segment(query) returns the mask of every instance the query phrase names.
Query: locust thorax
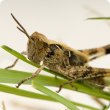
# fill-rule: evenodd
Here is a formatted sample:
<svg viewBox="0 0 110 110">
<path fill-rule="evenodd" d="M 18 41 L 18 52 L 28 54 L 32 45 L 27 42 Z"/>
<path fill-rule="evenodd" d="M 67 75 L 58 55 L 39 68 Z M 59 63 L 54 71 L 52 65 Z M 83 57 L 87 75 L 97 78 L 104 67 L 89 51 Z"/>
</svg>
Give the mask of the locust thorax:
<svg viewBox="0 0 110 110">
<path fill-rule="evenodd" d="M 38 66 L 40 63 L 44 58 L 48 47 L 48 40 L 44 35 L 37 32 L 34 32 L 29 38 L 29 40 L 27 46 L 27 53 L 28 59 L 37 64 Z"/>
</svg>

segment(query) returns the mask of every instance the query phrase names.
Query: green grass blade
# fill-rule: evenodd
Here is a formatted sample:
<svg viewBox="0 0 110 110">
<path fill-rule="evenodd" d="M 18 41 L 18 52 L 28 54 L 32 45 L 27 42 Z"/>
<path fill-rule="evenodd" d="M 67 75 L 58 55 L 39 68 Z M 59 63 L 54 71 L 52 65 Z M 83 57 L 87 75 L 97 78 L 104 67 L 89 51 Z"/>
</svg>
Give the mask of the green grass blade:
<svg viewBox="0 0 110 110">
<path fill-rule="evenodd" d="M 56 100 L 52 98 L 45 95 L 40 94 L 28 91 L 20 89 L 13 87 L 8 86 L 6 85 L 0 84 L 0 91 L 3 92 L 4 92 L 17 95 L 30 98 L 39 99 L 51 101 L 56 101 Z"/>
<path fill-rule="evenodd" d="M 31 76 L 33 74 L 31 73 L 19 71 L 11 70 L 0 69 L 0 82 L 3 83 L 12 83 L 17 84 L 23 79 Z M 101 98 L 108 100 L 110 100 L 110 93 L 102 91 L 84 84 L 80 82 L 76 82 L 78 83 L 74 83 L 72 84 L 78 88 L 78 90 L 76 91 L 80 92 L 95 96 Z M 31 80 L 26 81 L 25 84 L 31 84 L 31 82 L 32 80 L 42 85 L 46 86 L 50 86 L 59 87 L 60 84 L 67 81 L 67 80 L 57 78 L 43 75 L 39 74 L 38 76 Z M 64 85 L 63 88 L 71 90 L 75 90 L 76 89 L 72 88 L 68 85 Z"/>
<path fill-rule="evenodd" d="M 75 106 L 69 101 L 56 93 L 50 90 L 45 87 L 44 87 L 41 85 L 35 82 L 33 82 L 33 87 L 42 92 L 48 95 L 61 103 L 69 108 L 69 109 L 74 110 L 80 110 Z"/>
<path fill-rule="evenodd" d="M 93 18 L 87 18 L 87 20 L 103 20 L 101 19 L 106 20 L 110 20 L 110 17 L 97 17 Z"/>
<path fill-rule="evenodd" d="M 12 87 L 6 85 L 0 84 L 0 91 L 3 92 L 17 95 L 21 96 L 35 99 L 39 99 L 48 101 L 59 102 L 57 100 L 53 99 L 53 98 L 46 95 L 44 95 L 37 93 L 24 90 Z M 75 102 L 70 101 L 72 102 L 70 103 L 76 104 L 74 105 L 86 108 L 93 110 L 101 110 L 90 106 L 89 106 Z"/>
</svg>

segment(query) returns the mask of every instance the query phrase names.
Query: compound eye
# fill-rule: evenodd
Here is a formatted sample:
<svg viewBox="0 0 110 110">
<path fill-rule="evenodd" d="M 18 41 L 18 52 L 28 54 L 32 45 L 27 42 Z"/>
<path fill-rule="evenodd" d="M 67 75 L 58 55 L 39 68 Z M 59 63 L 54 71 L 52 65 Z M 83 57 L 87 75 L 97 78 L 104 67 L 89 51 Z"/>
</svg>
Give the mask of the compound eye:
<svg viewBox="0 0 110 110">
<path fill-rule="evenodd" d="M 35 38 L 33 37 L 31 37 L 32 41 L 35 41 Z"/>
</svg>

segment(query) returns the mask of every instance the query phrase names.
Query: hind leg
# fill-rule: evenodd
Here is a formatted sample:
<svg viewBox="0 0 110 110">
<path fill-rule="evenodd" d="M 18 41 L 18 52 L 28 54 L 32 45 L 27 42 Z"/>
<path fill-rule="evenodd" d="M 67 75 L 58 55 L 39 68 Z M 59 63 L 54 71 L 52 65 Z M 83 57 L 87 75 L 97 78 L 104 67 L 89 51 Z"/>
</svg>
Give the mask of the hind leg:
<svg viewBox="0 0 110 110">
<path fill-rule="evenodd" d="M 73 88 L 74 87 L 77 91 L 77 87 L 72 85 L 71 83 L 74 82 L 78 81 L 76 80 L 78 79 L 75 79 L 71 80 L 67 82 L 62 83 L 59 87 L 59 90 L 55 92 L 59 93 L 61 90 L 63 86 L 64 85 L 68 84 Z"/>
<path fill-rule="evenodd" d="M 97 48 L 88 49 L 82 50 L 78 50 L 81 52 L 86 54 L 86 56 L 87 54 L 90 60 L 91 61 L 95 59 L 105 55 L 110 54 L 110 45 L 106 45 L 108 46 L 105 46 Z"/>
</svg>

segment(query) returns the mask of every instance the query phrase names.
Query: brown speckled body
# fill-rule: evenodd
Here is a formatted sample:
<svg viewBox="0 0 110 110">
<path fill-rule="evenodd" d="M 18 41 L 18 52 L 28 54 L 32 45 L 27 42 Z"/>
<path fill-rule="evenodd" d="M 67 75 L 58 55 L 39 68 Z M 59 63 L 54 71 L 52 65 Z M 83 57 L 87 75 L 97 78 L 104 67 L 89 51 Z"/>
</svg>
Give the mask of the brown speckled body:
<svg viewBox="0 0 110 110">
<path fill-rule="evenodd" d="M 24 33 L 25 33 L 29 40 L 27 46 L 27 55 L 29 60 L 33 62 L 37 65 L 40 65 L 41 60 L 43 63 L 39 69 L 30 77 L 23 80 L 19 83 L 17 87 L 18 87 L 25 81 L 33 78 L 37 76 L 36 75 L 40 73 L 40 72 L 45 66 L 51 70 L 58 72 L 61 74 L 62 74 L 67 77 L 69 81 L 61 84 L 58 92 L 60 91 L 63 85 L 67 84 L 71 84 L 72 82 L 76 82 L 77 80 L 81 80 L 84 82 L 89 83 L 92 85 L 97 83 L 97 86 L 99 89 L 98 85 L 103 85 L 103 87 L 107 85 L 106 84 L 103 78 L 103 77 L 110 76 L 110 69 L 96 68 L 92 67 L 88 65 L 88 62 L 93 60 L 97 58 L 110 53 L 110 45 L 109 45 L 102 47 L 92 49 L 82 50 L 76 50 L 67 46 L 67 45 L 62 43 L 47 39 L 43 34 L 36 32 L 34 32 L 30 37 L 28 34 L 21 24 L 17 21 L 15 17 L 12 14 L 12 16 L 21 28 L 18 27 L 18 29 Z M 10 68 L 14 66 L 15 64 L 14 65 L 9 67 Z"/>
<path fill-rule="evenodd" d="M 32 34 L 32 36 L 30 36 L 29 42 L 31 42 L 31 43 L 28 43 L 28 56 L 32 56 L 30 57 L 28 57 L 29 59 L 30 60 L 35 63 L 38 64 L 38 59 L 40 59 L 39 62 L 40 64 L 40 61 L 43 61 L 43 64 L 50 69 L 64 75 L 65 76 L 70 80 L 74 81 L 73 82 L 77 80 L 83 80 L 83 81 L 91 84 L 92 86 L 94 82 L 94 84 L 96 87 L 101 88 L 103 88 L 98 85 L 103 85 L 103 87 L 107 85 L 106 84 L 103 78 L 103 77 L 108 76 L 110 76 L 110 70 L 108 69 L 98 68 L 94 68 L 88 65 L 88 62 L 92 60 L 95 58 L 93 57 L 97 58 L 103 55 L 108 54 L 106 51 L 108 51 L 110 47 L 110 46 L 108 46 L 97 48 L 85 50 L 78 50 L 78 51 L 67 46 L 67 45 L 54 41 L 48 39 L 43 35 L 37 32 L 36 32 Z M 39 41 L 43 42 L 41 48 L 38 49 L 37 47 L 38 43 L 37 43 L 36 47 L 34 44 L 36 43 L 30 40 L 33 35 L 36 39 L 43 39 Z M 30 47 L 30 45 L 32 42 L 33 48 L 34 54 L 32 55 L 32 50 Z M 34 57 L 36 60 L 31 59 Z M 38 40 L 34 40 L 36 41 Z M 45 43 L 45 47 L 44 45 Z M 92 59 L 91 58 L 92 55 Z M 97 81 L 97 85 L 96 83 Z"/>
</svg>

